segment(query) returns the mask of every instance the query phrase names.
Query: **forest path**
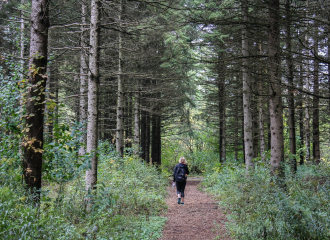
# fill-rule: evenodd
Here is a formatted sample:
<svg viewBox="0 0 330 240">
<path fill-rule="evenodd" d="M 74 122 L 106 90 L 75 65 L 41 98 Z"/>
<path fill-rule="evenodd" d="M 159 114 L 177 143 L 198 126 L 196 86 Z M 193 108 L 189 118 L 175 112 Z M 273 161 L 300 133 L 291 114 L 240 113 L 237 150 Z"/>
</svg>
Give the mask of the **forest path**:
<svg viewBox="0 0 330 240">
<path fill-rule="evenodd" d="M 198 185 L 202 180 L 198 178 L 188 178 L 188 179 L 185 191 L 185 200 L 184 198 L 185 205 L 179 205 L 177 202 L 176 187 L 172 188 L 172 182 L 169 183 L 168 192 L 168 196 L 166 200 L 168 207 L 168 211 L 166 216 L 168 220 L 163 231 L 163 237 L 159 240 L 205 240 L 220 239 L 227 240 L 231 239 L 226 233 L 226 229 L 224 223 L 227 220 L 225 215 L 218 206 L 218 204 L 209 196 L 205 193 L 198 190 Z"/>
</svg>

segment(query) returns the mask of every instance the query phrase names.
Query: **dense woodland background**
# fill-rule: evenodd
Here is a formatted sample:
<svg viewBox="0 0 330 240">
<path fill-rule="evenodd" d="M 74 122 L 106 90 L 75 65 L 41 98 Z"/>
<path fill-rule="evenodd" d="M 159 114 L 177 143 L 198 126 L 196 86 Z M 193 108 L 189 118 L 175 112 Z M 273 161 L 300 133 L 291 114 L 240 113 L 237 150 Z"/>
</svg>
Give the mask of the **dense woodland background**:
<svg viewBox="0 0 330 240">
<path fill-rule="evenodd" d="M 158 239 L 165 220 L 158 215 L 165 210 L 164 201 L 166 182 L 180 156 L 186 156 L 193 174 L 205 176 L 204 187 L 215 195 L 221 196 L 221 202 L 232 211 L 228 226 L 231 235 L 240 239 L 328 239 L 330 230 L 329 191 L 330 122 L 329 21 L 330 2 L 321 0 L 217 1 L 189 0 L 151 1 L 103 0 L 0 0 L 0 85 L 1 89 L 0 154 L 1 214 L 0 235 L 9 239 L 51 238 L 148 239 Z"/>
</svg>

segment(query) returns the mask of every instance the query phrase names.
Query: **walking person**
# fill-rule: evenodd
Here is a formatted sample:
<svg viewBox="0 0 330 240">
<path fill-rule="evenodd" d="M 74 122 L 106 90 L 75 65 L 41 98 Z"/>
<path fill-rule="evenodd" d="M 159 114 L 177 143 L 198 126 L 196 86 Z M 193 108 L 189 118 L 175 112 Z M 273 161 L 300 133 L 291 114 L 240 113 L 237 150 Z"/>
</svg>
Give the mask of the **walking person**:
<svg viewBox="0 0 330 240">
<path fill-rule="evenodd" d="M 173 182 L 177 183 L 176 184 L 177 193 L 178 197 L 178 204 L 184 205 L 184 192 L 186 184 L 187 178 L 187 174 L 188 176 L 189 172 L 186 159 L 183 157 L 182 156 L 179 160 L 179 162 L 175 167 L 173 174 Z"/>
</svg>

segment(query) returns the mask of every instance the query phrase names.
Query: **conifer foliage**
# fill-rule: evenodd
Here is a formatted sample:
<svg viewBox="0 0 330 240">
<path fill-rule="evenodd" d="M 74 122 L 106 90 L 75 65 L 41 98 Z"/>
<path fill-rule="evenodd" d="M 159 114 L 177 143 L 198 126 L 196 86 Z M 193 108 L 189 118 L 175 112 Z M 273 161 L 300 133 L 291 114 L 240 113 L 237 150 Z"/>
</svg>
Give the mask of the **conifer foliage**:
<svg viewBox="0 0 330 240">
<path fill-rule="evenodd" d="M 170 173 L 179 154 L 186 155 L 193 173 L 201 173 L 221 169 L 231 160 L 244 165 L 247 176 L 251 176 L 258 166 L 268 166 L 272 182 L 285 191 L 286 174 L 297 174 L 304 164 L 326 165 L 329 155 L 330 126 L 329 121 L 330 106 L 329 15 L 330 5 L 329 1 L 231 0 L 110 1 L 106 0 L 0 0 L 0 161 L 6 163 L 0 174 L 4 174 L 10 167 L 21 173 L 25 187 L 34 194 L 34 203 L 42 202 L 42 187 L 57 183 L 61 193 L 64 188 L 85 175 L 84 198 L 96 204 L 98 193 L 94 190 L 102 187 L 97 174 L 105 172 L 99 167 L 100 148 L 107 145 L 108 160 L 103 159 L 102 167 L 113 164 L 118 175 L 122 166 L 139 158 L 143 164 L 154 166 L 161 172 Z M 113 172 L 110 166 L 106 171 Z"/>
</svg>

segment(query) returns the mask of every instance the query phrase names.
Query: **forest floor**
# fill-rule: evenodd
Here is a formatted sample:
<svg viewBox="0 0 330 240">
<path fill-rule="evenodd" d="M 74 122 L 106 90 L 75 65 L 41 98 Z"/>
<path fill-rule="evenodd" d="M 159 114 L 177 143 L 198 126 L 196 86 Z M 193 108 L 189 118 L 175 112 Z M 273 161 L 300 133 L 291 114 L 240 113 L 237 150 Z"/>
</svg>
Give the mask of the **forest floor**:
<svg viewBox="0 0 330 240">
<path fill-rule="evenodd" d="M 206 193 L 199 190 L 200 178 L 188 178 L 188 179 L 185 191 L 184 205 L 179 205 L 177 202 L 176 187 L 172 188 L 172 182 L 169 183 L 168 194 L 166 201 L 168 208 L 167 214 L 166 216 L 168 220 L 163 231 L 163 237 L 159 240 L 209 240 L 216 239 L 227 240 L 232 239 L 227 235 L 225 223 L 227 221 L 226 216 L 213 198 Z"/>
</svg>

